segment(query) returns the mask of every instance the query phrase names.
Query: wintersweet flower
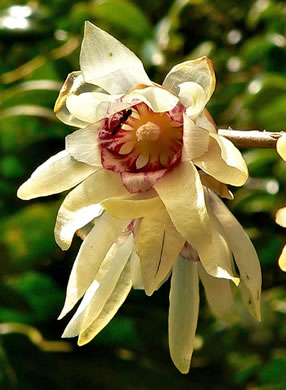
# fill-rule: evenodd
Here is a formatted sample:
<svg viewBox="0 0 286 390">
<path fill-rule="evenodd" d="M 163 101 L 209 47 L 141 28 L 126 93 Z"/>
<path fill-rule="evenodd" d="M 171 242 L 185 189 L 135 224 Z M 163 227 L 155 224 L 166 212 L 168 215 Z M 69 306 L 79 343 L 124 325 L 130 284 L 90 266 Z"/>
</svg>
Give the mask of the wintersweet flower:
<svg viewBox="0 0 286 390">
<path fill-rule="evenodd" d="M 112 199 L 104 203 L 105 212 L 95 223 L 78 232 L 84 240 L 73 267 L 68 284 L 66 300 L 60 318 L 70 311 L 83 295 L 82 301 L 63 333 L 63 337 L 78 337 L 78 345 L 84 345 L 94 338 L 113 317 L 126 298 L 131 288 L 144 289 L 149 295 L 171 276 L 169 320 L 169 346 L 172 359 L 177 368 L 184 374 L 189 370 L 197 324 L 199 307 L 199 278 L 203 284 L 208 302 L 213 313 L 219 318 L 231 323 L 238 318 L 235 308 L 233 287 L 238 285 L 247 308 L 256 318 L 260 318 L 260 298 L 261 278 L 259 262 L 254 248 L 242 227 L 215 193 L 205 188 L 205 196 L 210 218 L 213 239 L 212 246 L 217 263 L 224 274 L 223 278 L 213 277 L 206 271 L 195 249 L 178 233 L 173 225 L 162 201 L 157 197 L 141 200 Z M 106 235 L 106 228 L 111 228 L 112 237 Z M 236 273 L 232 254 L 239 273 Z M 222 189 L 228 195 L 226 188 Z"/>
<path fill-rule="evenodd" d="M 79 335 L 79 343 L 84 344 L 97 334 L 113 316 L 126 297 L 131 287 L 141 286 L 149 296 L 172 274 L 170 317 L 170 344 L 171 356 L 182 373 L 188 371 L 197 319 L 198 303 L 198 271 L 202 280 L 211 280 L 214 286 L 220 283 L 222 307 L 228 307 L 231 289 L 229 283 L 239 284 L 248 309 L 257 319 L 261 318 L 259 309 L 261 276 L 256 253 L 239 224 L 211 190 L 227 197 L 231 196 L 225 184 L 237 186 L 244 184 L 248 177 L 247 167 L 238 149 L 229 141 L 218 134 L 216 126 L 205 107 L 215 88 L 215 77 L 211 61 L 205 57 L 179 64 L 171 69 L 161 86 L 151 81 L 145 72 L 141 61 L 128 49 L 107 33 L 87 22 L 80 57 L 80 71 L 71 73 L 61 90 L 55 106 L 56 115 L 63 122 L 80 129 L 66 136 L 66 148 L 42 164 L 18 190 L 18 196 L 23 199 L 50 195 L 74 188 L 65 198 L 59 210 L 55 228 L 55 240 L 63 250 L 68 249 L 76 231 L 84 238 L 70 277 L 65 305 L 60 317 L 67 313 L 83 297 L 82 302 L 65 332 L 66 336 Z M 207 293 L 208 301 L 221 310 L 212 293 Z M 107 210 L 97 219 L 100 206 Z M 236 276 L 232 252 L 239 272 Z M 187 338 L 184 344 L 181 330 Z"/>
<path fill-rule="evenodd" d="M 275 219 L 276 223 L 285 228 L 286 228 L 286 207 L 284 207 L 279 209 L 278 208 Z M 278 260 L 278 264 L 281 270 L 286 272 L 286 243 L 282 249 L 282 250 Z"/>
</svg>

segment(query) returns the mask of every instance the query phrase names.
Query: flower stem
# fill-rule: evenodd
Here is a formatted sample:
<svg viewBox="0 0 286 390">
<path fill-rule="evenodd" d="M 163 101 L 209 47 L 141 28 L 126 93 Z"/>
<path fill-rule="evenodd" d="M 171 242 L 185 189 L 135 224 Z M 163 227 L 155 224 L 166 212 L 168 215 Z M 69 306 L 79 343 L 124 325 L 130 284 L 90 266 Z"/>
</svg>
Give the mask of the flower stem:
<svg viewBox="0 0 286 390">
<path fill-rule="evenodd" d="M 254 130 L 243 130 L 223 129 L 219 129 L 218 133 L 231 141 L 236 147 L 241 148 L 276 148 L 277 141 L 282 135 L 286 134 L 284 131 L 278 132 L 273 132 Z"/>
</svg>

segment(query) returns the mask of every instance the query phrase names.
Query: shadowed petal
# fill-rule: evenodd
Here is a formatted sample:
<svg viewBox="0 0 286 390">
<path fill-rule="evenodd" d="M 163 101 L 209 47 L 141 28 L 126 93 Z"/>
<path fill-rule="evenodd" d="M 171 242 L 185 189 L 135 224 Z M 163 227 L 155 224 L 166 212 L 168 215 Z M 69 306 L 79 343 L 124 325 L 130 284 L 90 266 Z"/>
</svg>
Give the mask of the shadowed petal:
<svg viewBox="0 0 286 390">
<path fill-rule="evenodd" d="M 200 127 L 195 124 L 193 120 L 188 117 L 188 115 L 184 114 L 184 123 L 183 138 L 183 142 L 182 161 L 188 161 L 200 157 L 205 154 L 208 150 L 209 142 L 209 131 Z"/>
<path fill-rule="evenodd" d="M 197 262 L 192 262 L 179 257 L 173 269 L 171 281 L 169 319 L 169 345 L 171 357 L 176 367 L 183 373 L 187 373 L 190 367 L 190 363 L 193 351 L 193 346 L 197 324 L 199 305 L 199 284 L 197 266 Z"/>
<path fill-rule="evenodd" d="M 137 84 L 141 84 L 152 85 L 143 67 L 142 63 L 134 53 L 113 37 L 104 31 L 86 21 L 85 28 L 84 37 L 81 49 L 80 60 L 80 65 L 85 81 L 97 85 L 101 87 L 111 94 L 118 94 L 125 93 Z"/>
<path fill-rule="evenodd" d="M 180 90 L 178 95 L 181 103 L 186 107 L 186 111 L 188 116 L 192 119 L 196 118 L 203 110 L 207 102 L 207 96 L 202 86 L 195 82 L 184 82 L 179 85 Z"/>
<path fill-rule="evenodd" d="M 77 161 L 72 158 L 66 151 L 61 151 L 47 160 L 47 161 L 37 168 L 28 180 L 18 189 L 17 196 L 22 199 L 26 200 L 58 193 L 69 189 L 75 186 L 85 179 L 90 175 L 95 172 L 98 168 L 93 167 Z"/>
<path fill-rule="evenodd" d="M 61 313 L 58 319 L 60 319 L 66 315 L 74 306 L 87 290 L 92 282 L 104 258 L 111 247 L 118 237 L 126 227 L 130 221 L 122 220 L 113 217 L 106 213 L 104 213 L 98 220 L 82 244 L 79 252 L 73 266 L 68 283 L 65 303 Z"/>
<path fill-rule="evenodd" d="M 185 82 L 193 82 L 199 84 L 203 89 L 206 95 L 206 103 L 212 95 L 215 87 L 215 75 L 212 64 L 211 60 L 206 57 L 202 57 L 195 60 L 189 61 L 184 62 L 173 67 L 166 77 L 163 83 L 163 86 L 172 90 L 177 94 L 179 94 L 180 83 L 181 84 Z"/>
<path fill-rule="evenodd" d="M 261 284 L 261 272 L 259 260 L 254 247 L 243 228 L 220 199 L 214 194 L 210 192 L 210 197 L 212 200 L 211 207 L 221 225 L 228 243 L 234 255 L 236 263 L 240 273 L 241 284 L 242 290 L 244 287 L 243 295 L 246 306 L 251 313 L 259 320 L 261 319 L 260 306 Z"/>
<path fill-rule="evenodd" d="M 129 192 L 134 194 L 148 191 L 151 187 L 152 188 L 157 181 L 162 178 L 167 171 L 167 169 L 160 169 L 162 170 L 147 172 L 133 173 L 129 172 L 125 172 L 121 173 L 122 182 Z"/>
<path fill-rule="evenodd" d="M 112 172 L 101 169 L 87 179 L 67 195 L 59 210 L 55 227 L 55 239 L 58 244 L 63 250 L 67 250 L 71 243 L 75 231 L 85 225 L 93 219 L 95 211 L 97 212 L 97 203 L 109 198 L 119 196 L 130 195 L 121 182 L 119 175 Z"/>
<path fill-rule="evenodd" d="M 248 170 L 245 162 L 240 152 L 230 141 L 223 137 L 213 133 L 210 133 L 209 151 L 199 158 L 193 160 L 194 164 L 196 165 L 219 181 L 236 186 L 240 186 L 244 184 L 248 178 Z"/>
<path fill-rule="evenodd" d="M 234 303 L 234 299 L 231 282 L 228 280 L 213 277 L 208 274 L 200 263 L 198 263 L 198 269 L 200 278 L 204 287 L 205 292 L 207 300 L 211 310 L 216 317 L 221 319 L 229 323 L 235 323 L 238 319 L 238 315 L 235 309 Z"/>
<path fill-rule="evenodd" d="M 147 295 L 152 295 L 158 286 L 166 277 L 169 273 L 181 250 L 184 245 L 185 239 L 178 233 L 170 219 L 164 207 L 158 208 L 157 213 L 144 217 L 141 222 L 138 233 L 136 236 L 136 251 L 140 257 L 143 284 Z"/>
</svg>

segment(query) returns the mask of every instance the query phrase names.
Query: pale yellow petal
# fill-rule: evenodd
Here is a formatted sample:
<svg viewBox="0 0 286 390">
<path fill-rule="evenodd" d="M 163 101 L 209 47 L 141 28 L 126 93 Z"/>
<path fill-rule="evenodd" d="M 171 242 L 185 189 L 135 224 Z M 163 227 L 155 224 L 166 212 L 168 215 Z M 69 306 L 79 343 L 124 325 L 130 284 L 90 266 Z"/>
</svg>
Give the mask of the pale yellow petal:
<svg viewBox="0 0 286 390">
<path fill-rule="evenodd" d="M 198 116 L 203 110 L 207 102 L 207 96 L 204 90 L 201 85 L 195 82 L 184 82 L 179 85 L 180 90 L 178 95 L 181 103 L 186 107 L 186 112 L 189 118 L 194 119 L 198 117 Z"/>
<path fill-rule="evenodd" d="M 117 312 L 120 307 L 124 302 L 131 289 L 132 285 L 130 267 L 130 260 L 126 265 L 122 272 L 116 285 L 111 295 L 106 302 L 102 310 L 96 319 L 91 324 L 87 329 L 79 334 L 78 345 L 81 346 L 86 344 L 92 340 L 111 320 Z"/>
<path fill-rule="evenodd" d="M 277 151 L 281 157 L 282 159 L 286 161 L 286 134 L 283 134 L 278 140 L 276 145 Z"/>
<path fill-rule="evenodd" d="M 237 266 L 239 270 L 241 282 L 241 287 L 245 291 L 242 291 L 246 306 L 252 315 L 253 314 L 259 321 L 261 317 L 260 307 L 261 289 L 261 271 L 258 257 L 254 247 L 246 233 L 240 224 L 220 199 L 215 194 L 210 192 L 210 198 L 212 199 L 211 206 L 214 213 L 221 224 L 226 239 L 234 255 Z M 244 289 L 244 284 L 246 288 Z"/>
<path fill-rule="evenodd" d="M 159 197 L 153 197 L 155 198 L 134 200 L 130 199 L 115 199 L 115 198 L 104 200 L 106 201 L 101 202 L 101 206 L 109 213 L 114 216 L 118 218 L 140 218 L 147 215 L 151 215 L 155 213 L 155 212 L 162 207 L 162 202 Z"/>
<path fill-rule="evenodd" d="M 177 231 L 195 248 L 203 245 L 211 239 L 211 230 L 209 222 L 209 218 L 205 203 L 204 193 L 199 174 L 194 166 L 191 162 L 184 162 L 163 176 L 154 186 L 161 199 L 165 205 L 168 213 Z"/>
<path fill-rule="evenodd" d="M 221 197 L 226 198 L 232 200 L 234 197 L 232 193 L 225 184 L 222 183 L 217 180 L 203 171 L 199 172 L 202 184 L 209 189 L 210 189 L 221 196 Z"/>
<path fill-rule="evenodd" d="M 197 263 L 195 262 L 188 261 L 180 257 L 173 268 L 170 293 L 169 324 L 169 345 L 171 357 L 176 367 L 183 373 L 187 373 L 190 367 L 190 363 L 193 351 L 194 340 L 196 331 L 199 307 L 199 284 L 197 267 Z"/>
<path fill-rule="evenodd" d="M 205 292 L 208 303 L 212 312 L 216 317 L 225 321 L 229 323 L 235 323 L 238 319 L 238 315 L 235 309 L 233 287 L 230 281 L 223 279 L 214 277 L 209 275 L 205 270 L 201 264 L 198 264 L 198 269 L 200 278 L 204 287 Z"/>
<path fill-rule="evenodd" d="M 120 176 L 116 173 L 102 169 L 89 177 L 81 184 L 68 194 L 61 206 L 59 210 L 55 227 L 55 238 L 57 243 L 63 250 L 67 250 L 71 243 L 75 231 L 90 222 L 95 216 L 94 213 L 99 211 L 97 204 L 106 199 L 119 196 L 130 196 L 130 194 L 122 184 Z"/>
<path fill-rule="evenodd" d="M 188 161 L 200 157 L 205 154 L 208 150 L 209 144 L 209 131 L 198 126 L 195 123 L 188 115 L 184 114 L 184 121 L 183 142 L 182 161 Z"/>
<path fill-rule="evenodd" d="M 139 256 L 141 264 L 142 278 L 145 289 L 147 295 L 151 295 L 155 291 L 158 286 L 166 277 L 169 273 L 184 244 L 185 240 L 177 231 L 174 227 L 164 207 L 160 207 L 156 213 L 149 216 L 144 217 L 141 222 L 136 238 L 136 251 Z"/>
<path fill-rule="evenodd" d="M 248 177 L 248 170 L 245 162 L 239 150 L 227 139 L 214 133 L 210 133 L 209 150 L 202 157 L 193 160 L 194 164 L 201 168 L 204 171 L 222 183 L 229 184 L 236 186 L 240 186 L 244 184 Z"/>
<path fill-rule="evenodd" d="M 212 95 L 215 87 L 215 75 L 213 67 L 211 60 L 206 57 L 202 57 L 195 60 L 187 61 L 177 65 L 173 67 L 166 77 L 162 85 L 172 90 L 177 94 L 179 93 L 179 85 L 185 82 L 194 82 L 199 84 L 203 89 L 206 95 L 206 103 Z"/>
<path fill-rule="evenodd" d="M 135 289 L 139 289 L 143 290 L 144 288 L 143 282 L 142 279 L 141 268 L 139 256 L 137 254 L 135 249 L 134 249 L 130 257 L 131 276 L 132 282 L 132 287 Z"/>
<path fill-rule="evenodd" d="M 73 266 L 68 283 L 65 303 L 59 318 L 60 319 L 70 311 L 87 290 L 94 279 L 97 272 L 104 258 L 111 247 L 118 237 L 126 227 L 130 221 L 115 218 L 106 213 L 104 213 L 99 219 L 86 238 L 83 242 L 80 249 Z"/>
<path fill-rule="evenodd" d="M 284 245 L 284 246 L 281 253 L 279 258 L 278 263 L 279 266 L 282 271 L 286 272 L 286 245 Z"/>
<path fill-rule="evenodd" d="M 47 161 L 37 168 L 28 180 L 18 189 L 17 196 L 22 199 L 27 200 L 42 196 L 46 196 L 67 190 L 75 186 L 85 179 L 94 172 L 99 169 L 74 160 L 66 151 L 62 151 L 47 160 Z"/>
<path fill-rule="evenodd" d="M 280 208 L 277 212 L 276 214 L 275 221 L 276 223 L 283 227 L 286 227 L 286 207 L 282 207 L 284 208 Z"/>
</svg>

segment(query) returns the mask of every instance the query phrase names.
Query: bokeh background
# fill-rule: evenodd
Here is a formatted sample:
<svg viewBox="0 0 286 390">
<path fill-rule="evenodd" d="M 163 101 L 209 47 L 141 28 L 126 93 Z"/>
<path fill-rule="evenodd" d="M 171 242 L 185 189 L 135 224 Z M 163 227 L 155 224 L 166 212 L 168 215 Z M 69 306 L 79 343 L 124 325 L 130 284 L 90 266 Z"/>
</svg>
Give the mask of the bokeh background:
<svg viewBox="0 0 286 390">
<path fill-rule="evenodd" d="M 286 166 L 274 150 L 245 150 L 244 154 L 250 173 L 250 179 L 243 188 L 233 189 L 236 197 L 228 205 L 244 226 L 257 248 L 263 269 L 263 318 L 261 324 L 252 319 L 237 305 L 242 317 L 240 323 L 231 327 L 212 318 L 202 290 L 199 322 L 191 370 L 188 375 L 182 375 L 173 367 L 168 350 L 167 325 L 169 282 L 150 298 L 141 291 L 133 291 L 114 319 L 88 346 L 78 348 L 74 339 L 62 340 L 60 336 L 68 320 L 56 321 L 63 304 L 67 280 L 81 240 L 75 237 L 71 250 L 64 254 L 56 245 L 53 236 L 53 227 L 58 207 L 64 195 L 24 202 L 16 198 L 17 187 L 47 158 L 64 148 L 64 138 L 72 129 L 59 122 L 53 114 L 53 106 L 62 83 L 70 71 L 79 69 L 78 59 L 84 21 L 89 20 L 114 35 L 140 56 L 151 78 L 159 84 L 173 65 L 205 54 L 213 60 L 217 77 L 217 89 L 208 107 L 220 128 L 282 130 L 286 128 L 286 7 L 285 1 L 265 0 L 128 0 L 74 1 L 70 0 L 14 1 L 0 0 L 0 296 L 0 388 L 4 390 L 79 390 L 100 389 L 114 390 L 213 389 L 282 390 L 286 388 L 286 276 L 278 269 L 277 260 L 285 238 L 285 231 L 274 223 L 275 211 L 285 204 Z"/>
</svg>

